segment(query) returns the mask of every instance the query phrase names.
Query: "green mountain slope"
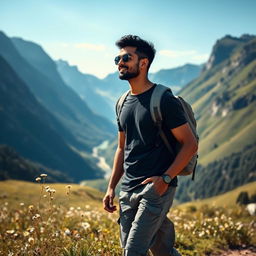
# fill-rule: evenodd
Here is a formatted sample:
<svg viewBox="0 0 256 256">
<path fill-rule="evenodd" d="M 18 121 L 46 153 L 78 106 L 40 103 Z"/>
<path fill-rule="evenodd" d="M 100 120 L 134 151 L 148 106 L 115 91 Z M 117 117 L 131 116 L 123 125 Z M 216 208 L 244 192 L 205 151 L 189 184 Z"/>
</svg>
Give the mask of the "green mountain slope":
<svg viewBox="0 0 256 256">
<path fill-rule="evenodd" d="M 182 209 L 187 208 L 191 206 L 195 206 L 195 207 L 199 208 L 205 205 L 221 207 L 232 207 L 236 205 L 236 201 L 238 196 L 241 192 L 247 192 L 249 196 L 256 194 L 256 182 L 250 182 L 250 183 L 240 186 L 230 191 L 220 195 L 201 200 L 198 200 L 190 202 L 185 203 L 178 205 L 178 208 Z"/>
<path fill-rule="evenodd" d="M 57 66 L 58 71 L 65 83 L 78 93 L 80 97 L 84 100 L 93 111 L 98 114 L 107 118 L 112 121 L 115 120 L 114 105 L 109 103 L 112 101 L 108 101 L 106 97 L 98 93 L 99 88 L 103 89 L 105 85 L 103 81 L 94 76 L 89 74 L 85 74 L 79 71 L 78 67 L 69 65 L 67 61 L 59 60 L 55 62 Z"/>
<path fill-rule="evenodd" d="M 86 161 L 78 154 L 72 150 L 65 140 L 60 134 L 66 134 L 72 137 L 64 127 L 56 120 L 54 116 L 47 111 L 36 99 L 25 84 L 4 59 L 0 55 L 0 118 L 1 122 L 0 131 L 0 144 L 5 144 L 14 148 L 20 155 L 33 161 L 38 162 L 50 168 L 59 170 L 71 177 L 77 182 L 83 179 L 98 178 L 103 176 L 103 173 L 95 167 L 90 161 Z"/>
<path fill-rule="evenodd" d="M 34 181 L 36 177 L 43 173 L 47 173 L 47 182 L 71 182 L 74 180 L 59 171 L 52 170 L 44 166 L 26 159 L 25 159 L 15 152 L 15 150 L 5 145 L 0 145 L 0 180 L 14 179 L 19 180 L 30 181 Z"/>
<path fill-rule="evenodd" d="M 111 123 L 102 117 L 95 115 L 75 92 L 63 82 L 56 69 L 56 65 L 44 51 L 38 45 L 23 41 L 21 49 L 22 55 L 16 48 L 13 43 L 2 31 L 0 34 L 0 53 L 5 58 L 15 71 L 26 84 L 38 100 L 49 112 L 53 113 L 58 120 L 76 137 L 80 144 L 78 145 L 71 144 L 72 146 L 81 150 L 85 150 L 90 152 L 91 148 L 106 139 L 111 137 L 115 129 Z"/>
<path fill-rule="evenodd" d="M 199 148 L 200 158 L 200 163 L 205 165 L 213 161 L 227 156 L 235 152 L 241 151 L 245 146 L 256 142 L 255 129 L 256 131 L 256 114 L 255 110 L 256 106 L 256 37 L 250 36 L 243 36 L 240 38 L 234 38 L 227 36 L 222 39 L 217 41 L 212 54 L 205 68 L 200 77 L 188 85 L 181 91 L 181 95 L 192 104 L 198 120 L 198 126 L 200 138 L 200 144 Z M 227 54 L 224 53 L 226 48 Z"/>
<path fill-rule="evenodd" d="M 256 181 L 256 144 L 252 144 L 245 147 L 240 152 L 234 153 L 230 155 L 219 160 L 214 161 L 205 166 L 199 165 L 196 171 L 195 180 L 192 182 L 191 177 L 179 177 L 179 184 L 176 195 L 176 199 L 182 202 L 205 198 L 221 194 L 233 189 L 239 186 L 246 184 L 250 182 Z"/>
<path fill-rule="evenodd" d="M 55 62 L 50 57 L 42 48 L 41 46 L 35 43 L 18 38 L 12 38 L 11 40 L 21 56 L 33 67 L 39 72 L 43 74 L 48 81 L 51 91 L 48 87 L 48 93 L 54 93 L 56 98 L 52 101 L 47 97 L 42 98 L 41 94 L 33 87 L 33 92 L 36 97 L 41 99 L 43 104 L 66 126 L 72 131 L 74 135 L 85 143 L 94 146 L 99 144 L 104 140 L 111 137 L 115 130 L 113 124 L 106 119 L 105 117 L 95 114 L 82 99 L 78 96 L 76 92 L 64 83 L 58 71 Z M 53 104 L 58 106 L 58 110 L 54 108 Z"/>
</svg>

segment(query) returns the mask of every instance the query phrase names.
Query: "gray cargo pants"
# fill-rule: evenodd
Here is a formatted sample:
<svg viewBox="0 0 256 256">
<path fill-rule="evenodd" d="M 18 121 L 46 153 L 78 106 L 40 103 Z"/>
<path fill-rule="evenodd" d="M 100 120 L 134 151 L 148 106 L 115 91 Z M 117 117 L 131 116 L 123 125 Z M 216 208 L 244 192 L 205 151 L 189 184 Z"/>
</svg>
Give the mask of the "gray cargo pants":
<svg viewBox="0 0 256 256">
<path fill-rule="evenodd" d="M 124 256 L 146 256 L 149 249 L 150 249 L 154 256 L 173 256 L 172 252 L 175 239 L 174 225 L 166 216 L 172 204 L 176 188 L 170 186 L 165 193 L 161 196 L 156 192 L 153 186 L 153 183 L 149 183 L 137 188 L 130 192 L 121 191 L 119 196 L 120 212 L 120 217 L 119 221 L 120 227 L 120 240 L 122 248 L 124 248 Z"/>
</svg>

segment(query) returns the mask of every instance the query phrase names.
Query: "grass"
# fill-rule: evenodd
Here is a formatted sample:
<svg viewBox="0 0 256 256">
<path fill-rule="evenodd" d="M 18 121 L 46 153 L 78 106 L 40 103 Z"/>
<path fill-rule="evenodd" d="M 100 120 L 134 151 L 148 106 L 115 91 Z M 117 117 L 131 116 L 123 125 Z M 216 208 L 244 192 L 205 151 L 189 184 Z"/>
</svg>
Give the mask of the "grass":
<svg viewBox="0 0 256 256">
<path fill-rule="evenodd" d="M 194 207 L 199 208 L 205 205 L 207 205 L 211 207 L 227 207 L 229 208 L 236 207 L 236 200 L 239 194 L 244 191 L 248 193 L 249 196 L 256 194 L 256 182 L 252 182 L 239 187 L 233 190 L 220 195 L 205 199 L 201 200 L 197 200 L 192 202 L 184 203 L 177 206 L 178 209 L 184 210 L 187 208 Z"/>
<path fill-rule="evenodd" d="M 63 256 L 117 256 L 122 254 L 119 244 L 119 232 L 117 223 L 118 213 L 111 214 L 103 211 L 101 201 L 104 194 L 94 189 L 74 184 L 40 184 L 11 180 L 0 183 L 0 255 L 26 256 L 39 255 L 50 256 L 54 255 Z M 231 247 L 251 246 L 256 242 L 253 234 L 255 226 L 255 219 L 249 215 L 245 209 L 234 204 L 224 207 L 223 202 L 228 201 L 234 201 L 239 189 L 232 194 L 222 195 L 222 199 L 215 198 L 215 207 L 210 204 L 211 200 L 182 205 L 173 208 L 168 214 L 175 224 L 176 228 L 176 246 L 183 255 L 208 255 L 219 250 Z M 252 193 L 255 183 L 239 188 L 244 191 L 246 189 Z"/>
</svg>

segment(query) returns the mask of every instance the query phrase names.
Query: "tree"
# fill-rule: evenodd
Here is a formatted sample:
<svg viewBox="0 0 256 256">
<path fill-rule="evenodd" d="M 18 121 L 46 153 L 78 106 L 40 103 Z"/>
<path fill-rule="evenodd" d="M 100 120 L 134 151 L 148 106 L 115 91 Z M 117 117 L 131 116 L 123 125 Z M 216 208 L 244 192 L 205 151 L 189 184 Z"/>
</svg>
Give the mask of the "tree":
<svg viewBox="0 0 256 256">
<path fill-rule="evenodd" d="M 248 193 L 243 191 L 242 193 L 241 191 L 237 198 L 236 203 L 240 205 L 245 205 L 249 203 L 250 202 L 249 198 Z"/>
</svg>

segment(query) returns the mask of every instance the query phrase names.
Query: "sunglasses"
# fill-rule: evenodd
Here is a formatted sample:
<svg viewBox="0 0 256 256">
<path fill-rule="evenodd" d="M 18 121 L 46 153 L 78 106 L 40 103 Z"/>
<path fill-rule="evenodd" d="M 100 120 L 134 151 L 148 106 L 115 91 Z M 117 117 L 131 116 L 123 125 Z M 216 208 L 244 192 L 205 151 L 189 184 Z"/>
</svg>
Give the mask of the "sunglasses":
<svg viewBox="0 0 256 256">
<path fill-rule="evenodd" d="M 121 56 L 116 56 L 114 60 L 114 61 L 117 66 L 120 61 L 121 59 L 123 62 L 127 62 L 131 59 L 131 55 L 129 54 L 125 54 Z"/>
</svg>

